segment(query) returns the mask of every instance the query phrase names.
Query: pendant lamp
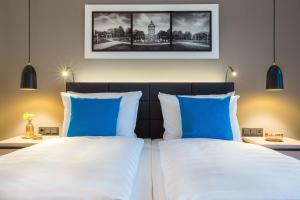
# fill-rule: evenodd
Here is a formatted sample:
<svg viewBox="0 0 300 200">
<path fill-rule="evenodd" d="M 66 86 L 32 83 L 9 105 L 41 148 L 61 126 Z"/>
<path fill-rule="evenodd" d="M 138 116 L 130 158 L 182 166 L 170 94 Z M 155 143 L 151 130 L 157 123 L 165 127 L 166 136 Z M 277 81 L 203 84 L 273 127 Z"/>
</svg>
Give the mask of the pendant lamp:
<svg viewBox="0 0 300 200">
<path fill-rule="evenodd" d="M 28 8 L 29 12 L 28 29 L 29 30 L 28 39 L 29 48 L 28 55 L 28 62 L 26 66 L 24 68 L 22 72 L 21 78 L 20 89 L 23 90 L 36 90 L 37 88 L 37 76 L 36 72 L 34 68 L 30 63 L 31 55 L 31 0 L 28 0 Z"/>
<path fill-rule="evenodd" d="M 276 63 L 276 0 L 273 0 L 273 63 L 270 67 L 267 73 L 266 84 L 266 90 L 271 91 L 283 90 L 284 89 L 283 74 L 281 69 Z"/>
</svg>

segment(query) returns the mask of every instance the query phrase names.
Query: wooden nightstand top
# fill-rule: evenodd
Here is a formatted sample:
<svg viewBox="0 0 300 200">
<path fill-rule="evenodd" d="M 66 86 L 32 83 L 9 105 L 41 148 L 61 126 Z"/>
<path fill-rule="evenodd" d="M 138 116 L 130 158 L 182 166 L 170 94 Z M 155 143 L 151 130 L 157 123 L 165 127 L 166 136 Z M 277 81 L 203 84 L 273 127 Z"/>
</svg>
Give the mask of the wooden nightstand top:
<svg viewBox="0 0 300 200">
<path fill-rule="evenodd" d="M 22 148 L 31 146 L 35 144 L 37 144 L 49 139 L 57 138 L 60 136 L 43 136 L 43 139 L 39 140 L 25 139 L 21 138 L 24 136 L 17 136 L 15 137 L 0 141 L 0 148 Z"/>
<path fill-rule="evenodd" d="M 300 141 L 291 138 L 285 137 L 284 138 L 283 142 L 277 142 L 265 141 L 265 138 L 263 137 L 243 137 L 243 141 L 249 143 L 260 145 L 268 148 L 280 150 L 300 150 Z"/>
</svg>

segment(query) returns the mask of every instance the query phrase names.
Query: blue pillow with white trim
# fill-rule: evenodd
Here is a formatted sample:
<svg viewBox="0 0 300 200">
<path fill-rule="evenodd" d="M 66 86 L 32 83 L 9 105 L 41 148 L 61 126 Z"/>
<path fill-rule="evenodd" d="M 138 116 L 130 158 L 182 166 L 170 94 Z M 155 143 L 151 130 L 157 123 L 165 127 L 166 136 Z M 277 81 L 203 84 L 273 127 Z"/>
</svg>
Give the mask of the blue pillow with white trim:
<svg viewBox="0 0 300 200">
<path fill-rule="evenodd" d="M 230 108 L 229 110 L 230 102 L 230 96 L 223 98 L 193 98 L 177 96 L 179 101 L 182 121 L 182 138 L 207 138 L 229 140 L 233 140 L 233 132 L 231 127 L 230 116 Z"/>
<path fill-rule="evenodd" d="M 99 99 L 81 98 L 77 98 L 71 97 L 71 114 L 69 128 L 67 134 L 68 137 L 83 136 L 116 136 L 116 132 L 117 122 L 118 117 L 121 98 L 109 99 Z"/>
</svg>

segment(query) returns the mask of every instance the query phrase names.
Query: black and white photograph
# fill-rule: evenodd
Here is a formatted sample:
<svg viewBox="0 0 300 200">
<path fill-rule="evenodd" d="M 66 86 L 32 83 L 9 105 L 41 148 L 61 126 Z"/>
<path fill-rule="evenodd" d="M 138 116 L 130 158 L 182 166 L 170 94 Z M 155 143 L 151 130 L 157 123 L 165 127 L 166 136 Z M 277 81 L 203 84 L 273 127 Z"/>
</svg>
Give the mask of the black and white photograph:
<svg viewBox="0 0 300 200">
<path fill-rule="evenodd" d="M 211 42 L 211 11 L 200 11 L 198 12 L 176 12 L 172 13 L 172 50 L 177 51 L 211 51 L 212 47 Z"/>
<path fill-rule="evenodd" d="M 160 12 L 149 13 L 145 12 L 146 13 L 133 13 L 133 51 L 170 51 L 170 40 L 171 35 L 170 20 L 170 13 L 168 12 L 164 13 Z"/>
<path fill-rule="evenodd" d="M 219 59 L 219 4 L 146 4 L 148 5 L 132 4 L 127 5 L 121 4 L 115 4 L 95 5 L 90 4 L 85 6 L 85 33 L 84 39 L 85 49 L 84 47 L 85 58 L 90 59 L 171 59 Z"/>
<path fill-rule="evenodd" d="M 132 35 L 131 26 L 131 13 L 113 12 L 93 12 L 93 42 L 92 46 L 94 51 L 131 51 L 131 33 Z"/>
</svg>

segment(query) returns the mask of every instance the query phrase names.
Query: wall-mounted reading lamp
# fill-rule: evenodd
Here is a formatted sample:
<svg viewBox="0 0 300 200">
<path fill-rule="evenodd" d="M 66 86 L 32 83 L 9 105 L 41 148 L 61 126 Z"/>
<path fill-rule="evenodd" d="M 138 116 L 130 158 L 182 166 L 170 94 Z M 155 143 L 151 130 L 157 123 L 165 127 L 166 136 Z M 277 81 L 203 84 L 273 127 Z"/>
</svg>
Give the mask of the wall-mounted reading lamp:
<svg viewBox="0 0 300 200">
<path fill-rule="evenodd" d="M 70 75 L 71 73 L 72 77 L 72 81 L 75 82 L 75 77 L 74 72 L 71 67 L 64 67 L 61 72 L 61 76 L 65 79 L 67 79 Z"/>
<path fill-rule="evenodd" d="M 225 82 L 229 81 L 228 80 L 228 72 L 230 71 L 231 72 L 231 76 L 235 77 L 236 75 L 237 77 L 237 73 L 232 66 L 227 66 L 227 69 L 225 78 Z"/>
</svg>

